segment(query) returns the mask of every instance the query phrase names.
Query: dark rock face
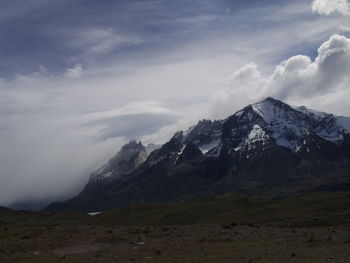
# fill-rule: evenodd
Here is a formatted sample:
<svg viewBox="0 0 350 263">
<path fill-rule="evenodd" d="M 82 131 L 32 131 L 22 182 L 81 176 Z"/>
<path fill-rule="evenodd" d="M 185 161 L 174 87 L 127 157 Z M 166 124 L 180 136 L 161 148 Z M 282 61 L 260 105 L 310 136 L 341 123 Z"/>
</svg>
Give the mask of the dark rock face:
<svg viewBox="0 0 350 263">
<path fill-rule="evenodd" d="M 117 206 L 147 202 L 171 202 L 192 199 L 205 195 L 229 192 L 237 192 L 274 198 L 287 198 L 318 189 L 333 191 L 350 188 L 350 138 L 348 130 L 340 124 L 334 115 L 313 111 L 304 107 L 294 108 L 270 97 L 261 102 L 248 106 L 222 121 L 203 120 L 186 132 L 178 132 L 167 143 L 147 156 L 144 146 L 140 143 L 133 142 L 123 147 L 121 153 L 109 161 L 109 166 L 99 170 L 98 175 L 112 172 L 110 178 L 91 181 L 80 195 L 62 204 L 53 204 L 47 209 L 54 210 L 70 210 L 93 211 L 105 210 Z M 129 158 L 120 158 L 127 155 Z"/>
<path fill-rule="evenodd" d="M 200 159 L 203 155 L 199 148 L 192 143 L 187 143 L 182 152 L 179 156 L 177 160 L 176 165 L 180 165 L 178 164 L 189 162 L 193 160 Z"/>
<path fill-rule="evenodd" d="M 222 135 L 222 127 L 223 121 L 222 121 L 200 120 L 197 125 L 189 129 L 188 133 L 185 138 L 185 143 L 190 142 L 197 146 L 209 144 L 214 141 L 216 140 L 220 140 Z"/>
</svg>

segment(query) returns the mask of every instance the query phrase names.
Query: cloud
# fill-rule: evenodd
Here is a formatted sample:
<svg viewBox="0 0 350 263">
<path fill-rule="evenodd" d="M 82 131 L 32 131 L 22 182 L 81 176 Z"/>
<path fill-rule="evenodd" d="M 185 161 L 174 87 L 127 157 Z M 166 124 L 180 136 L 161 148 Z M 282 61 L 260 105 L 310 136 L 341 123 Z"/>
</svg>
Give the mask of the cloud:
<svg viewBox="0 0 350 263">
<path fill-rule="evenodd" d="M 134 139 L 138 139 L 148 135 L 151 135 L 159 131 L 162 127 L 172 125 L 179 119 L 181 115 L 174 111 L 164 107 L 161 103 L 154 101 L 146 101 L 142 102 L 137 102 L 131 103 L 119 109 L 110 111 L 92 113 L 85 117 L 91 120 L 82 125 L 86 127 L 101 127 L 100 130 L 96 134 L 96 138 L 98 141 L 102 140 L 102 141 L 114 138 L 122 137 L 127 140 Z"/>
<path fill-rule="evenodd" d="M 312 5 L 312 9 L 314 13 L 317 13 L 323 15 L 330 15 L 334 13 L 339 13 L 343 15 L 349 15 L 350 13 L 350 6 L 348 2 L 348 0 L 313 0 Z"/>
<path fill-rule="evenodd" d="M 240 69 L 232 74 L 230 78 L 230 88 L 226 90 L 222 91 L 218 93 L 213 96 L 211 104 L 212 104 L 210 113 L 212 118 L 216 119 L 220 118 L 224 118 L 229 115 L 234 113 L 234 110 L 246 106 L 247 99 L 254 100 L 259 99 L 261 86 L 265 85 L 264 84 L 264 80 L 259 70 L 258 71 L 258 66 L 254 63 L 250 63 L 245 65 Z"/>
<path fill-rule="evenodd" d="M 102 55 L 107 53 L 113 51 L 113 49 L 128 45 L 134 45 L 139 44 L 143 41 L 138 37 L 129 35 L 121 33 L 116 33 L 114 29 L 108 28 L 87 28 L 89 29 L 81 28 L 83 29 L 78 28 L 71 31 L 67 36 L 71 39 L 68 43 L 70 46 L 84 50 L 85 56 Z"/>
<path fill-rule="evenodd" d="M 72 79 L 76 78 L 80 78 L 81 77 L 83 73 L 83 69 L 81 64 L 77 64 L 72 68 L 67 69 L 63 76 L 67 78 L 72 78 Z"/>
<path fill-rule="evenodd" d="M 133 138 L 142 138 L 146 135 L 156 133 L 165 126 L 174 124 L 180 117 L 178 113 L 168 109 L 158 102 L 150 101 L 131 103 L 114 110 L 85 113 L 79 113 L 69 110 L 69 117 L 64 113 L 62 117 L 50 106 L 57 103 L 53 97 L 32 93 L 23 94 L 23 98 L 30 94 L 32 98 L 26 100 L 24 105 L 22 99 L 17 94 L 12 100 L 14 108 L 18 108 L 17 113 L 7 108 L 7 112 L 3 112 L 4 105 L 0 106 L 1 123 L 5 128 L 0 130 L 0 165 L 1 169 L 0 178 L 0 205 L 16 205 L 26 203 L 29 207 L 36 203 L 40 206 L 46 205 L 51 202 L 62 200 L 77 195 L 88 179 L 89 174 L 97 168 L 117 152 L 121 145 Z M 66 103 L 63 107 L 72 107 Z M 36 109 L 35 105 L 42 105 Z M 1 91 L 1 95 L 5 94 Z"/>
<path fill-rule="evenodd" d="M 158 102 L 170 94 L 166 86 L 166 78 L 162 79 L 162 67 L 127 74 L 120 75 L 114 72 L 108 74 L 88 71 L 80 74 L 82 66 L 77 65 L 72 68 L 67 69 L 65 74 L 55 75 L 49 72 L 46 68 L 42 67 L 36 72 L 25 75 L 18 75 L 14 80 L 0 80 L 0 205 L 8 205 L 25 202 L 29 204 L 37 203 L 43 205 L 68 198 L 77 195 L 88 179 L 89 174 L 116 153 L 120 147 L 128 140 L 134 138 L 142 139 L 150 134 L 159 134 L 160 129 L 174 124 L 184 115 L 169 107 L 171 103 Z M 155 79 L 159 80 L 151 93 L 148 88 Z M 167 70 L 169 75 L 173 70 Z"/>
<path fill-rule="evenodd" d="M 278 66 L 276 68 L 269 81 L 269 91 L 274 93 L 281 98 L 300 97 L 310 97 L 319 95 L 323 95 L 335 92 L 342 89 L 347 88 L 350 81 L 350 39 L 344 36 L 338 35 L 333 35 L 330 39 L 321 45 L 318 50 L 318 55 L 313 62 L 310 57 L 304 56 L 294 56 L 283 62 Z"/>
<path fill-rule="evenodd" d="M 212 22 L 219 18 L 218 17 L 213 15 L 203 15 L 199 16 L 179 18 L 175 20 L 177 21 L 175 22 L 179 23 L 183 23 L 193 25 L 200 25 L 198 26 L 205 24 L 209 22 Z"/>
<path fill-rule="evenodd" d="M 213 97 L 213 105 L 211 111 L 212 116 L 216 116 L 224 117 L 233 112 L 232 106 L 236 107 L 248 102 L 253 102 L 268 96 L 271 96 L 298 104 L 301 102 L 314 106 L 318 108 L 322 105 L 330 110 L 339 108 L 334 98 L 339 98 L 339 94 L 350 96 L 349 84 L 350 82 L 350 38 L 339 35 L 333 35 L 318 48 L 317 56 L 313 61 L 309 56 L 301 55 L 293 56 L 277 65 L 271 75 L 265 76 L 260 72 L 255 64 L 249 64 L 244 66 L 233 74 L 231 78 L 230 88 Z M 343 114 L 350 114 L 350 109 L 346 108 L 345 113 L 343 108 Z M 321 98 L 330 103 L 319 103 Z"/>
</svg>

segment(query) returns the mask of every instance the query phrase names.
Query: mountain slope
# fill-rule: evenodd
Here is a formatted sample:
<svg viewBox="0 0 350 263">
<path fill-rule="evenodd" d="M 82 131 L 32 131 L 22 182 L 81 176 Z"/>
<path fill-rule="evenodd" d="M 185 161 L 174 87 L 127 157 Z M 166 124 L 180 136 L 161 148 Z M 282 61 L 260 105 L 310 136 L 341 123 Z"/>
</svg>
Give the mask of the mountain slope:
<svg viewBox="0 0 350 263">
<path fill-rule="evenodd" d="M 147 159 L 149 153 L 146 147 L 143 146 L 141 142 L 137 143 L 135 140 L 131 140 L 128 144 L 124 145 L 118 153 L 104 165 L 96 171 L 92 173 L 90 177 L 90 181 L 93 182 L 106 179 L 111 177 L 114 179 L 131 172 L 133 170 Z M 149 149 L 150 147 L 154 148 L 154 146 L 150 144 Z"/>
<path fill-rule="evenodd" d="M 102 184 L 91 191 L 84 190 L 79 196 L 64 203 L 50 206 L 51 210 L 104 210 L 121 205 L 156 202 L 171 202 L 194 199 L 202 196 L 227 192 L 240 192 L 250 195 L 258 195 L 270 198 L 287 198 L 317 189 L 326 190 L 350 190 L 350 135 L 345 125 L 349 119 L 343 117 L 339 118 L 330 114 L 317 112 L 303 107 L 292 107 L 271 97 L 259 102 L 248 106 L 224 120 L 216 121 L 203 120 L 185 132 L 177 132 L 170 141 L 151 153 L 145 160 L 128 171 L 127 176 L 117 176 L 118 180 L 104 180 Z"/>
</svg>

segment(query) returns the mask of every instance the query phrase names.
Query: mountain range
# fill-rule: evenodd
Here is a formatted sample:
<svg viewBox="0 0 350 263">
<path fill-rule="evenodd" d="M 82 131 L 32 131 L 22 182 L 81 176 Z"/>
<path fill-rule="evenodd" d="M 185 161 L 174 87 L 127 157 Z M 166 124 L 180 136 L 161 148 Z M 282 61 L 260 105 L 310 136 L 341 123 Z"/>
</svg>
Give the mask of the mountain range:
<svg viewBox="0 0 350 263">
<path fill-rule="evenodd" d="M 333 191 L 350 190 L 350 118 L 336 116 L 302 107 L 294 107 L 273 98 L 266 98 L 265 100 L 249 105 L 223 120 L 202 120 L 186 131 L 177 131 L 170 140 L 161 146 L 152 144 L 146 146 L 134 140 L 123 146 L 119 152 L 103 166 L 90 175 L 90 180 L 79 195 L 63 203 L 54 203 L 45 209 L 64 211 L 102 211 L 125 205 L 145 203 L 174 202 L 196 199 L 203 196 L 232 192 L 272 199 L 283 199 L 297 196 L 307 192 L 320 191 Z"/>
</svg>

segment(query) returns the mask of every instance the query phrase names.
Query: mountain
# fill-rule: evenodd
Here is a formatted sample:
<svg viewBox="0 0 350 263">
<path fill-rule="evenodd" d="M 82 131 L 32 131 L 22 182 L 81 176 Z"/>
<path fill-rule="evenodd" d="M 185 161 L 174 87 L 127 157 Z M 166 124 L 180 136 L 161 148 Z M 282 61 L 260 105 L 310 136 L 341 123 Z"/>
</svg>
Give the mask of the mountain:
<svg viewBox="0 0 350 263">
<path fill-rule="evenodd" d="M 350 190 L 350 149 L 349 118 L 336 116 L 302 107 L 293 107 L 271 97 L 259 102 L 248 106 L 225 119 L 217 121 L 203 120 L 185 132 L 179 131 L 166 143 L 146 156 L 142 144 L 134 141 L 123 147 L 120 153 L 109 161 L 107 165 L 93 173 L 89 183 L 80 195 L 64 203 L 49 205 L 48 210 L 67 210 L 98 211 L 129 204 L 165 202 L 175 202 L 195 199 L 202 196 L 231 192 L 238 192 L 251 195 L 277 199 L 287 198 L 318 190 L 329 191 Z M 121 158 L 125 154 L 129 158 Z"/>
<path fill-rule="evenodd" d="M 141 141 L 132 140 L 123 146 L 122 147 L 119 152 L 106 163 L 97 170 L 90 175 L 90 179 L 82 192 L 82 194 L 92 191 L 93 192 L 97 190 L 98 191 L 101 185 L 104 185 L 128 175 L 133 171 L 141 164 L 146 160 L 150 153 L 159 148 L 161 146 L 153 144 L 150 144 L 145 147 Z"/>
<path fill-rule="evenodd" d="M 138 166 L 147 159 L 148 154 L 146 147 L 143 146 L 141 142 L 137 143 L 135 140 L 131 140 L 128 144 L 124 145 L 118 153 L 104 165 L 90 175 L 90 182 L 94 182 L 111 178 L 115 179 L 128 173 L 135 169 Z"/>
</svg>

